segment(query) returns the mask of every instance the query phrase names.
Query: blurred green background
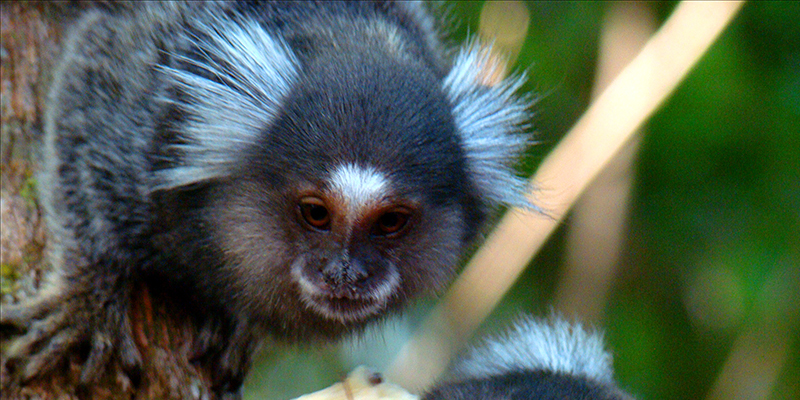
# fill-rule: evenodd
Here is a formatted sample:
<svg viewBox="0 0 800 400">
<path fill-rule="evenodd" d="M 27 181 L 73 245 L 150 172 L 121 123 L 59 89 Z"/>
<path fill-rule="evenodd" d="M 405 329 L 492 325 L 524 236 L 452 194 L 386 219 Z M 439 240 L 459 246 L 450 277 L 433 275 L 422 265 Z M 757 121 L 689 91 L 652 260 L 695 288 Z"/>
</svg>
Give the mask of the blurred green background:
<svg viewBox="0 0 800 400">
<path fill-rule="evenodd" d="M 640 399 L 695 399 L 718 398 L 790 400 L 800 398 L 800 115 L 800 2 L 749 2 L 675 92 L 642 129 L 632 165 L 633 181 L 622 227 L 621 245 L 602 312 L 589 320 L 606 331 L 620 385 Z M 612 4 L 604 2 L 525 2 L 531 20 L 514 69 L 529 74 L 527 89 L 538 95 L 533 124 L 539 144 L 531 149 L 522 169 L 529 175 L 588 107 L 595 78 L 601 30 Z M 360 363 L 384 369 L 435 301 L 424 300 L 408 313 L 340 347 L 293 349 L 264 355 L 246 384 L 246 399 L 285 399 L 328 386 Z M 572 219 L 569 215 L 477 335 L 498 331 L 519 312 L 545 316 L 552 310 L 559 281 L 563 276 Z M 446 4 L 454 43 L 480 30 L 480 16 L 485 4 L 476 1 Z M 644 4 L 659 25 L 669 16 L 677 2 L 649 2 Z"/>
</svg>

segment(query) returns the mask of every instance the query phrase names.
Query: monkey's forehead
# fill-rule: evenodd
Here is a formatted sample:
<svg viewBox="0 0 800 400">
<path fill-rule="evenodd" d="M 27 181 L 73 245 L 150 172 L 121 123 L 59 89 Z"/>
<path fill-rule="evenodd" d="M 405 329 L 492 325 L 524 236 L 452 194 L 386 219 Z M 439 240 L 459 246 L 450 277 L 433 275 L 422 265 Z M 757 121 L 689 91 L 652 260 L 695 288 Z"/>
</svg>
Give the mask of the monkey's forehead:
<svg viewBox="0 0 800 400">
<path fill-rule="evenodd" d="M 356 163 L 347 162 L 341 164 L 337 164 L 320 173 L 320 179 L 300 179 L 290 184 L 290 191 L 299 196 L 317 196 L 323 198 L 343 214 L 355 218 L 389 207 L 401 205 L 411 207 L 416 207 L 424 196 L 419 195 L 416 191 L 405 188 L 403 183 L 393 179 L 390 175 L 373 166 Z"/>
<path fill-rule="evenodd" d="M 303 81 L 293 88 L 273 122 L 263 131 L 254 156 L 269 169 L 270 175 L 290 174 L 307 181 L 324 180 L 329 188 L 337 188 L 349 198 L 363 198 L 362 194 L 394 189 L 395 193 L 416 193 L 435 203 L 461 195 L 468 189 L 466 155 L 454 124 L 449 105 L 433 79 L 405 79 L 408 72 L 393 66 L 375 66 L 373 70 L 345 73 L 335 76 L 315 76 L 313 81 Z"/>
<path fill-rule="evenodd" d="M 376 166 L 351 162 L 340 163 L 320 172 L 319 177 L 315 178 L 307 175 L 282 181 L 280 189 L 289 200 L 295 200 L 306 197 L 318 197 L 334 214 L 350 223 L 373 220 L 377 216 L 398 208 L 404 208 L 413 213 L 426 213 L 435 209 L 441 211 L 455 207 L 460 209 L 464 206 L 463 201 L 466 194 L 459 190 L 455 190 L 452 182 L 458 179 L 442 177 L 442 182 L 438 186 L 429 182 L 422 184 L 412 184 L 400 174 L 388 173 Z M 430 182 L 432 177 L 423 177 Z"/>
<path fill-rule="evenodd" d="M 374 208 L 392 192 L 389 178 L 374 168 L 361 166 L 347 163 L 339 166 L 332 170 L 327 178 L 328 188 L 350 215 L 358 214 L 363 207 Z"/>
</svg>

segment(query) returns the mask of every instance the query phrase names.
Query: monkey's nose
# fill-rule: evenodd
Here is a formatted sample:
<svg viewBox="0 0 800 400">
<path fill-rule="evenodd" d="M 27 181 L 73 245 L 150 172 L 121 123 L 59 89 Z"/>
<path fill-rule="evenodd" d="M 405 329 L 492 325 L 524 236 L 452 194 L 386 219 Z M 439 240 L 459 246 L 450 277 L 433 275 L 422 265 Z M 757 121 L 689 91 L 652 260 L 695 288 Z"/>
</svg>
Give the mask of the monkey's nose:
<svg viewBox="0 0 800 400">
<path fill-rule="evenodd" d="M 335 297 L 354 298 L 358 297 L 358 290 L 369 277 L 368 273 L 359 262 L 348 259 L 339 259 L 328 263 L 320 272 L 323 280 Z"/>
</svg>

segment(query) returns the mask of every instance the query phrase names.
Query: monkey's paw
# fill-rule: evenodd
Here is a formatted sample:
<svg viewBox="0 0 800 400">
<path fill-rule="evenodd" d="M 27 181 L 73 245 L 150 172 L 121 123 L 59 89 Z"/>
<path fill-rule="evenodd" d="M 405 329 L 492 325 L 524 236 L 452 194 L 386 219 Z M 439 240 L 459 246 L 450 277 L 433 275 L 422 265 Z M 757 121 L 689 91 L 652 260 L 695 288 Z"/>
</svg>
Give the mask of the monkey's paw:
<svg viewBox="0 0 800 400">
<path fill-rule="evenodd" d="M 258 341 L 251 330 L 250 324 L 245 317 L 235 320 L 229 325 L 216 320 L 209 320 L 199 329 L 199 333 L 193 344 L 191 359 L 196 362 L 204 363 L 211 365 L 212 377 L 212 388 L 220 399 L 241 399 L 241 388 L 244 378 L 250 367 L 251 359 Z"/>
<path fill-rule="evenodd" d="M 88 356 L 82 367 L 80 379 L 82 384 L 90 384 L 97 381 L 103 374 L 115 354 L 123 370 L 134 383 L 138 381 L 141 370 L 141 357 L 134 341 L 126 303 L 115 301 L 96 301 L 72 294 L 46 296 L 28 304 L 5 305 L 0 316 L 0 325 L 16 327 L 27 332 L 12 343 L 3 363 L 24 383 L 49 374 L 65 361 L 71 353 L 79 348 L 89 347 Z"/>
</svg>

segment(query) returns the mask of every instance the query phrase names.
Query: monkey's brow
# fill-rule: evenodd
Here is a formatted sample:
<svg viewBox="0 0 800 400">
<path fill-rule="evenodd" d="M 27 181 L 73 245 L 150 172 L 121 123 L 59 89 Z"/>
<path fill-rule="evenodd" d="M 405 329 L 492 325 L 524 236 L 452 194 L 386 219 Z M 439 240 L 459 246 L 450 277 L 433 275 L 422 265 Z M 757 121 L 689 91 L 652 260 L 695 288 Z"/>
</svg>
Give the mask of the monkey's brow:
<svg viewBox="0 0 800 400">
<path fill-rule="evenodd" d="M 376 203 L 386 196 L 390 189 L 389 179 L 383 174 L 376 169 L 371 167 L 365 167 L 353 164 L 343 164 L 332 171 L 328 181 L 331 189 L 340 196 L 346 207 L 348 214 L 353 215 L 358 212 L 360 208 Z"/>
</svg>

